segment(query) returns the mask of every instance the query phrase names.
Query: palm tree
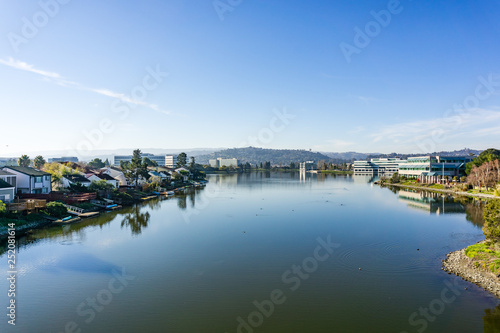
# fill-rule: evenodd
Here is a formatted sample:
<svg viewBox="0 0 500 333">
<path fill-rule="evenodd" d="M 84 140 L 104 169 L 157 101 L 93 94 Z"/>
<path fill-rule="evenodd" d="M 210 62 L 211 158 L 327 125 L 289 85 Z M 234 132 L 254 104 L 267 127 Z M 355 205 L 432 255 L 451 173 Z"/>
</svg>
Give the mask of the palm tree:
<svg viewBox="0 0 500 333">
<path fill-rule="evenodd" d="M 22 155 L 18 160 L 18 165 L 22 167 L 29 167 L 31 163 L 31 161 L 28 155 Z"/>
<path fill-rule="evenodd" d="M 33 161 L 33 163 L 36 169 L 40 169 L 46 162 L 44 158 L 40 155 L 37 155 Z"/>
</svg>

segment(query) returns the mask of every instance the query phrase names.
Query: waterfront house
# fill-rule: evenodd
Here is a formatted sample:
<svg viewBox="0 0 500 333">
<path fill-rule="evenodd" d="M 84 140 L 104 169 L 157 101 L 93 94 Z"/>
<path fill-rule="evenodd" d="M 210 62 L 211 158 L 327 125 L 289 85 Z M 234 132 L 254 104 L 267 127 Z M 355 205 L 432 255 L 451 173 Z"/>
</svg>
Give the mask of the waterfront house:
<svg viewBox="0 0 500 333">
<path fill-rule="evenodd" d="M 119 185 L 120 186 L 124 186 L 128 185 L 127 182 L 126 178 L 124 174 L 121 170 L 121 169 L 113 167 L 105 167 L 100 169 L 101 173 L 110 175 L 110 176 L 118 181 Z"/>
<path fill-rule="evenodd" d="M 43 194 L 47 194 L 51 192 L 51 174 L 29 167 L 13 166 L 6 166 L 2 170 L 12 174 L 16 175 L 16 193 Z"/>
<path fill-rule="evenodd" d="M 14 201 L 16 187 L 12 185 L 2 179 L 0 179 L 0 201 L 4 202 L 5 203 L 10 203 L 13 199 Z"/>
<path fill-rule="evenodd" d="M 98 179 L 102 181 L 103 180 L 107 182 L 109 184 L 113 185 L 114 188 L 118 188 L 119 184 L 119 181 L 108 174 L 104 173 L 98 173 L 100 174 L 96 174 L 96 176 Z"/>
<path fill-rule="evenodd" d="M 64 188 L 68 188 L 72 185 L 80 184 L 81 185 L 86 187 L 90 187 L 91 181 L 84 176 L 79 174 L 74 174 L 72 175 L 67 175 L 63 176 L 61 181 L 62 183 L 62 187 Z"/>
</svg>

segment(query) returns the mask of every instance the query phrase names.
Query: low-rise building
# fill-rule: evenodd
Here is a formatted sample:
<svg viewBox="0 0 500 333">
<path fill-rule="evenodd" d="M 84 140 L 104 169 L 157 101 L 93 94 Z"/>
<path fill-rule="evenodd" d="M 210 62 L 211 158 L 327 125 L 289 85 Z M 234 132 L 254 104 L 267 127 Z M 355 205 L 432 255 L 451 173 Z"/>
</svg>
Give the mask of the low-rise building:
<svg viewBox="0 0 500 333">
<path fill-rule="evenodd" d="M 465 168 L 467 163 L 473 160 L 473 157 L 469 156 L 437 156 L 429 155 L 427 156 L 412 157 L 408 158 L 407 163 L 400 165 L 399 172 L 400 176 L 404 176 L 410 178 L 419 178 L 424 181 L 436 181 L 443 177 L 459 177 L 465 175 Z"/>
<path fill-rule="evenodd" d="M 0 200 L 4 203 L 10 203 L 15 197 L 16 190 L 15 186 L 12 185 L 2 179 L 0 179 Z"/>
<path fill-rule="evenodd" d="M 48 160 L 49 163 L 58 162 L 69 162 L 78 163 L 79 161 L 78 157 L 70 156 L 69 157 L 63 156 L 64 157 L 50 158 Z"/>
<path fill-rule="evenodd" d="M 88 179 L 84 176 L 79 174 L 72 174 L 74 175 L 69 175 L 63 176 L 61 180 L 63 189 L 64 188 L 68 188 L 72 185 L 80 184 L 81 185 L 87 187 L 89 187 L 92 181 Z"/>
<path fill-rule="evenodd" d="M 42 194 L 47 194 L 51 192 L 51 174 L 30 167 L 12 166 L 5 166 L 2 170 L 12 174 L 16 175 L 16 192 L 19 193 Z"/>
<path fill-rule="evenodd" d="M 215 159 L 211 159 L 209 160 L 209 164 L 211 167 L 218 168 L 225 166 L 228 167 L 238 167 L 239 163 L 238 159 L 234 158 L 219 158 Z"/>
<path fill-rule="evenodd" d="M 165 166 L 169 168 L 175 168 L 177 164 L 177 156 L 173 155 L 166 155 L 165 158 Z"/>
<path fill-rule="evenodd" d="M 391 175 L 399 171 L 400 166 L 407 162 L 398 158 L 374 158 L 369 161 L 354 161 L 353 168 L 355 174 L 379 175 Z"/>
</svg>

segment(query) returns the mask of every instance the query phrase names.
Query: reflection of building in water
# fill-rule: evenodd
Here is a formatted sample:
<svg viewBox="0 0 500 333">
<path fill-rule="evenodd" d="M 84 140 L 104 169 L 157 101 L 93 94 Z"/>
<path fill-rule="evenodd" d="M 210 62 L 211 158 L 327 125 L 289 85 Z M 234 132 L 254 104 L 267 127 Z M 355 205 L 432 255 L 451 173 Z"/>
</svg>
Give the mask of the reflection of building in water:
<svg viewBox="0 0 500 333">
<path fill-rule="evenodd" d="M 399 201 L 409 204 L 408 207 L 424 210 L 432 214 L 442 214 L 465 213 L 465 208 L 462 203 L 455 201 L 453 197 L 449 196 L 443 196 L 440 194 L 430 192 L 410 190 L 405 189 L 399 191 Z"/>
<path fill-rule="evenodd" d="M 364 183 L 362 184 L 372 183 L 377 180 L 379 180 L 379 178 L 377 175 L 369 174 L 354 174 L 352 177 L 354 181 L 354 183 Z"/>
</svg>

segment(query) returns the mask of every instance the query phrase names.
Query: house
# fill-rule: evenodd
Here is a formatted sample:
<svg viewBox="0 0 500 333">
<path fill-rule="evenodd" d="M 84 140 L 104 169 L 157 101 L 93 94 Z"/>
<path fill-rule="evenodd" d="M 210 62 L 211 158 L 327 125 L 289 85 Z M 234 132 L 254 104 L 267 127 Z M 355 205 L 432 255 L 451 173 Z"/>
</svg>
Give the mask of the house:
<svg viewBox="0 0 500 333">
<path fill-rule="evenodd" d="M 121 169 L 113 167 L 105 167 L 100 169 L 100 172 L 104 174 L 108 174 L 119 182 L 119 186 L 125 186 L 127 185 L 127 181 L 124 175 L 124 174 L 121 170 Z"/>
<path fill-rule="evenodd" d="M 12 185 L 2 179 L 0 179 L 0 201 L 4 202 L 5 203 L 9 203 L 14 199 L 15 195 L 15 186 Z"/>
<path fill-rule="evenodd" d="M 43 194 L 47 194 L 51 192 L 51 174 L 30 167 L 12 166 L 6 166 L 2 170 L 15 175 L 17 179 L 16 184 L 17 188 L 16 189 L 17 193 Z"/>
<path fill-rule="evenodd" d="M 0 170 L 0 179 L 6 182 L 15 187 L 17 187 L 17 176 L 14 174 L 6 171 Z"/>
<path fill-rule="evenodd" d="M 170 180 L 170 175 L 167 175 L 165 172 L 149 171 L 149 175 L 153 177 L 158 177 L 162 180 L 160 181 L 165 181 Z"/>
<path fill-rule="evenodd" d="M 119 186 L 119 181 L 108 174 L 104 173 L 100 173 L 100 174 L 95 175 L 100 181 L 105 180 L 107 183 L 112 185 L 116 188 L 120 187 Z"/>
<path fill-rule="evenodd" d="M 72 185 L 81 184 L 81 185 L 86 187 L 90 186 L 91 182 L 91 181 L 84 176 L 82 175 L 76 174 L 72 174 L 74 175 L 67 175 L 63 176 L 61 180 L 63 189 L 64 188 L 69 188 L 71 184 Z"/>
</svg>

